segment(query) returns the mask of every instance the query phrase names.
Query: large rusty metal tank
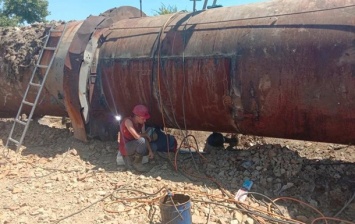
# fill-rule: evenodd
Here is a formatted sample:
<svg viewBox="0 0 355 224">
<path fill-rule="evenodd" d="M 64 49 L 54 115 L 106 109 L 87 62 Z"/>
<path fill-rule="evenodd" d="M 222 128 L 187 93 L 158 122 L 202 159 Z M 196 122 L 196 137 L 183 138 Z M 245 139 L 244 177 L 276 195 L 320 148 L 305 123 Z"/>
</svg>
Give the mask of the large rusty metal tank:
<svg viewBox="0 0 355 224">
<path fill-rule="evenodd" d="M 219 8 L 191 14 L 181 14 L 125 20 L 115 23 L 103 34 L 107 38 L 101 47 L 98 72 L 105 97 L 112 112 L 116 112 L 127 115 L 135 103 L 146 103 L 152 109 L 152 122 L 161 124 L 164 116 L 165 125 L 170 126 L 201 130 L 214 130 L 286 138 L 349 143 L 355 141 L 355 87 L 355 1 L 276 1 L 235 7 Z"/>
<path fill-rule="evenodd" d="M 113 120 L 115 115 L 129 116 L 134 105 L 140 103 L 145 104 L 150 108 L 152 116 L 149 122 L 170 127 L 198 130 L 229 132 L 275 137 L 349 144 L 355 142 L 355 78 L 355 0 L 303 0 L 297 1 L 277 0 L 268 2 L 232 7 L 225 7 L 190 13 L 181 13 L 152 17 L 121 18 L 105 26 L 88 20 L 84 21 L 77 30 L 67 31 L 71 35 L 75 34 L 66 56 L 63 74 L 63 88 L 64 104 L 69 116 L 73 122 L 76 137 L 85 141 L 87 135 L 104 139 L 109 139 L 117 133 L 117 124 Z M 78 37 L 82 37 L 80 30 L 86 31 L 87 38 L 78 45 Z M 85 29 L 85 24 L 94 24 L 92 29 Z M 59 67 L 57 77 L 61 76 Z"/>
</svg>

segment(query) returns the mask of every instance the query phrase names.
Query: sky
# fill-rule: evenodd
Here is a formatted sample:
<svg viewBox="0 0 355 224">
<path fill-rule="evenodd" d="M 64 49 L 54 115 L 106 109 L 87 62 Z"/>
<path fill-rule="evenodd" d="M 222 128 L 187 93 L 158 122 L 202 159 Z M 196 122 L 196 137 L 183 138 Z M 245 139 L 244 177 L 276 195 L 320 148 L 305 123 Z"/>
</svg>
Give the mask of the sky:
<svg viewBox="0 0 355 224">
<path fill-rule="evenodd" d="M 65 21 L 76 20 L 85 20 L 88 16 L 93 15 L 98 15 L 103 12 L 109 9 L 122 6 L 132 6 L 140 9 L 140 0 L 48 0 L 49 5 L 48 8 L 51 14 L 45 18 L 48 20 L 61 20 Z M 149 16 L 153 16 L 156 12 L 163 4 L 168 7 L 168 6 L 177 7 L 178 11 L 183 10 L 192 11 L 193 5 L 193 1 L 189 0 L 142 0 L 142 11 Z M 217 0 L 217 5 L 227 6 L 231 6 L 240 5 L 264 1 L 267 0 Z M 201 10 L 203 6 L 204 0 L 196 1 L 196 9 Z M 213 0 L 209 0 L 207 5 L 212 5 Z"/>
</svg>

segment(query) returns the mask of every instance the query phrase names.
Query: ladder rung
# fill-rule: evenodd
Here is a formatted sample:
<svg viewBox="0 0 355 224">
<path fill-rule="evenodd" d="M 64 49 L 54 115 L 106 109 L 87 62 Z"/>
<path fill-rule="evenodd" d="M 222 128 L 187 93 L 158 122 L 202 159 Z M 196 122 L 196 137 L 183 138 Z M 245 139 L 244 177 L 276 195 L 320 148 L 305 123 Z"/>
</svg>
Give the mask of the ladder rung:
<svg viewBox="0 0 355 224">
<path fill-rule="evenodd" d="M 37 64 L 37 67 L 42 68 L 48 68 L 50 66 L 46 65 L 43 65 Z"/>
<path fill-rule="evenodd" d="M 16 122 L 22 124 L 22 125 L 26 125 L 27 123 L 22 121 L 18 119 L 15 119 Z"/>
<path fill-rule="evenodd" d="M 27 101 L 23 100 L 22 102 L 27 105 L 32 106 L 34 106 L 34 103 L 31 103 Z"/>
<path fill-rule="evenodd" d="M 8 140 L 13 142 L 17 144 L 19 144 L 19 142 L 17 140 L 10 138 Z"/>
<path fill-rule="evenodd" d="M 54 47 L 44 47 L 45 50 L 53 50 L 53 51 L 57 49 Z"/>
<path fill-rule="evenodd" d="M 33 86 L 40 87 L 41 85 L 41 84 L 30 82 L 29 84 Z"/>
</svg>

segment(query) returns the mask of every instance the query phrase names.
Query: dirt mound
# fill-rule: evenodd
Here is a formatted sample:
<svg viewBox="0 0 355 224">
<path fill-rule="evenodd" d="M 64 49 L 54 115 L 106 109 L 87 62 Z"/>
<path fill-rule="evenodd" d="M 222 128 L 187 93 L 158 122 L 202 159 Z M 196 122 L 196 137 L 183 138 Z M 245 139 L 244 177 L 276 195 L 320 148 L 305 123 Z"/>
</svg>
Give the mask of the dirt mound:
<svg viewBox="0 0 355 224">
<path fill-rule="evenodd" d="M 43 45 L 45 38 L 46 32 L 46 25 L 42 23 L 38 23 L 30 26 L 18 27 L 6 27 L 0 28 L 0 53 L 2 60 L 1 72 L 6 75 L 7 80 L 12 81 L 17 80 L 21 81 L 22 77 L 21 73 L 21 69 L 25 69 L 31 66 L 34 66 L 38 58 L 38 55 Z"/>
<path fill-rule="evenodd" d="M 35 65 L 38 59 L 40 51 L 44 45 L 47 35 L 48 31 L 52 26 L 56 26 L 60 24 L 60 22 L 53 21 L 49 24 L 41 23 L 35 23 L 28 26 L 16 27 L 0 27 L 0 56 L 1 72 L 5 77 L 7 81 L 21 81 L 23 77 L 24 72 L 23 71 Z"/>
</svg>

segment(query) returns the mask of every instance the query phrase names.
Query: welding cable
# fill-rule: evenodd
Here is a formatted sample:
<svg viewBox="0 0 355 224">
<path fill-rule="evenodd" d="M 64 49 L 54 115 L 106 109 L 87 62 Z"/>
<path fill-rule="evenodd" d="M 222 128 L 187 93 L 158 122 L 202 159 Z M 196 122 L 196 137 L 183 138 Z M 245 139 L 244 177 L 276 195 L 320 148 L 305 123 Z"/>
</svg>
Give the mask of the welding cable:
<svg viewBox="0 0 355 224">
<path fill-rule="evenodd" d="M 197 141 L 195 137 L 196 136 L 190 135 L 185 136 L 183 139 L 182 139 L 180 144 L 175 153 L 174 159 L 174 163 L 173 165 L 175 169 L 176 172 L 178 170 L 177 161 L 178 154 L 180 150 L 183 143 L 186 142 L 186 141 L 188 137 L 192 137 L 194 140 L 197 147 L 198 148 L 195 148 L 196 153 L 197 153 L 203 158 L 205 159 L 203 160 L 208 160 L 200 153 L 199 152 Z M 188 144 L 189 151 L 193 160 L 195 168 L 197 169 L 197 166 L 192 154 L 190 146 Z"/>
<path fill-rule="evenodd" d="M 255 192 L 246 192 L 244 193 L 243 193 L 235 200 L 239 201 L 239 200 L 242 196 L 250 194 L 253 195 L 258 195 L 263 197 L 269 200 L 271 204 L 275 206 L 278 211 L 279 211 L 280 215 L 281 215 L 285 216 L 284 215 L 276 203 L 274 203 L 272 199 L 265 195 L 261 193 Z M 271 212 L 271 209 L 269 205 L 268 207 L 268 211 Z"/>
<path fill-rule="evenodd" d="M 102 198 L 97 200 L 96 201 L 81 209 L 76 212 L 70 214 L 54 221 L 55 224 L 56 224 L 64 220 L 80 213 L 94 205 L 102 201 L 111 196 L 113 192 L 110 193 Z"/>
<path fill-rule="evenodd" d="M 157 77 L 158 87 L 159 101 L 159 105 L 162 117 L 163 125 L 163 130 L 165 131 L 166 124 L 165 121 L 163 108 L 162 95 L 160 77 L 160 66 L 161 54 L 162 36 L 162 32 L 163 34 L 165 30 L 167 25 L 179 14 L 182 12 L 178 12 L 171 15 L 161 28 L 161 29 L 158 35 L 158 47 L 157 66 Z M 168 147 L 168 159 L 171 160 L 170 155 L 170 147 Z"/>
<path fill-rule="evenodd" d="M 173 13 L 168 19 L 162 26 L 156 27 L 159 28 L 160 28 L 157 38 L 155 42 L 157 44 L 155 44 L 152 56 L 154 63 L 155 56 L 158 51 L 157 63 L 158 61 L 157 68 L 158 68 L 157 73 L 158 82 L 159 98 L 161 100 L 160 82 L 159 78 L 160 74 L 159 70 L 160 68 L 160 61 L 161 43 L 161 37 L 167 25 L 168 24 L 170 23 L 172 18 L 176 16 L 179 13 Z M 165 127 L 164 117 L 163 114 L 161 102 L 159 102 L 160 109 L 162 113 L 162 117 L 164 126 Z M 152 73 L 152 78 L 153 76 L 153 71 Z"/>
<path fill-rule="evenodd" d="M 268 220 L 275 221 L 281 223 L 291 223 L 289 224 L 303 223 L 286 217 L 275 214 L 270 214 L 270 213 L 237 201 L 231 199 L 221 198 L 216 195 L 203 193 L 195 191 L 183 191 L 184 193 L 188 192 L 192 194 L 196 194 L 202 196 L 207 196 L 212 198 L 215 200 L 219 199 L 227 202 L 234 203 L 247 206 L 247 208 L 241 207 L 232 207 L 228 205 L 222 204 L 223 201 L 214 202 L 212 201 L 207 201 L 196 199 L 192 199 L 192 201 L 213 204 L 221 206 L 234 210 L 239 210 L 246 213 L 250 215 L 257 216 L 264 218 Z M 148 196 L 140 196 L 142 197 L 128 198 L 120 198 L 119 201 L 120 202 L 136 200 L 136 201 L 142 203 L 139 205 L 137 205 L 123 211 L 126 212 L 136 208 L 140 207 L 145 204 L 152 204 L 158 201 L 162 197 L 157 197 L 150 199 L 144 200 Z M 154 193 L 149 193 L 134 189 L 124 188 L 115 191 L 132 191 L 149 195 L 150 196 L 155 196 L 165 188 L 165 186 L 158 191 Z M 104 210 L 107 212 L 113 212 L 118 213 L 118 211 L 114 211 L 107 209 L 107 206 L 112 204 L 115 202 L 111 202 L 106 204 Z M 170 222 L 174 220 L 180 216 L 176 216 L 173 220 L 170 220 Z M 114 192 L 109 195 L 114 195 Z M 251 210 L 251 208 L 254 209 L 255 210 Z M 263 221 L 258 220 L 261 222 Z M 113 196 L 116 197 L 118 196 Z"/>
<path fill-rule="evenodd" d="M 282 216 L 276 214 L 272 214 L 268 211 L 264 211 L 257 208 L 235 200 L 235 199 L 222 198 L 217 196 L 217 195 L 198 192 L 199 191 L 193 191 L 189 190 L 187 191 L 183 191 L 183 193 L 188 193 L 205 196 L 212 198 L 215 200 L 222 200 L 217 202 L 205 201 L 197 199 L 192 199 L 192 201 L 214 204 L 226 207 L 230 209 L 239 210 L 247 213 L 251 215 L 258 216 L 264 218 L 268 220 L 275 221 L 281 223 L 288 223 L 292 224 L 297 223 L 302 223 L 302 222 L 295 220 Z M 143 196 L 141 197 L 129 198 L 125 198 L 125 200 L 134 199 L 141 203 L 152 204 L 159 200 L 159 196 L 152 199 L 143 200 L 143 198 L 147 198 L 147 196 Z M 149 193 L 134 189 L 119 189 L 116 191 L 122 191 L 126 190 L 145 194 L 153 196 L 160 192 L 165 187 L 154 193 Z M 222 204 L 223 201 L 233 203 L 239 207 L 232 207 L 228 205 Z M 128 211 L 141 206 L 140 204 L 129 209 L 124 211 Z M 274 199 L 273 202 L 274 202 L 280 199 Z M 106 207 L 104 211 L 107 211 Z M 324 219 L 323 217 L 318 219 Z M 354 223 L 348 222 L 352 224 Z M 116 197 L 118 196 L 113 196 Z"/>
<path fill-rule="evenodd" d="M 200 179 L 201 179 L 205 180 L 206 178 L 213 182 L 213 183 L 217 185 L 217 186 L 221 191 L 221 192 L 229 198 L 228 200 L 233 202 L 234 203 L 238 204 L 240 202 L 235 200 L 233 195 L 232 195 L 224 189 L 224 188 L 217 180 L 210 176 L 209 177 L 206 173 L 204 177 L 198 176 L 195 174 L 188 173 L 191 175 Z M 265 212 L 263 211 L 255 208 L 253 208 L 260 211 L 258 212 Z M 284 219 L 287 217 L 282 216 L 278 216 L 281 217 Z M 239 207 L 245 209 L 240 204 Z M 292 222 L 296 222 L 297 221 L 291 220 Z M 271 214 L 275 216 L 277 214 Z M 185 172 L 187 173 L 186 170 Z M 243 205 L 245 205 L 244 203 Z M 268 215 L 270 215 L 269 213 Z M 255 218 L 257 218 L 256 216 Z"/>
<path fill-rule="evenodd" d="M 189 22 L 193 15 L 192 13 L 189 18 L 187 20 L 182 31 L 183 37 L 183 45 L 184 43 L 182 55 L 183 71 L 184 79 L 183 77 L 183 82 L 182 99 L 182 105 L 183 117 L 185 132 L 186 132 L 185 135 L 187 135 L 186 115 L 185 108 L 185 97 L 186 81 L 186 77 L 185 62 L 185 58 L 186 40 L 186 28 Z"/>
<path fill-rule="evenodd" d="M 53 168 L 48 168 L 37 166 L 32 163 L 28 162 L 25 162 L 25 163 L 30 165 L 35 168 L 41 168 L 41 169 L 50 171 L 52 171 L 47 174 L 41 175 L 43 176 L 26 177 L 22 177 L 20 178 L 25 178 L 25 180 L 19 181 L 12 185 L 15 186 L 21 183 L 28 181 L 30 179 L 38 179 L 43 178 L 49 176 L 54 173 L 58 171 L 63 172 L 65 171 L 58 169 L 63 162 L 67 156 L 71 148 L 69 147 L 66 152 L 64 156 L 58 164 Z M 69 172 L 76 172 L 81 170 L 73 170 L 71 171 L 66 171 Z"/>
<path fill-rule="evenodd" d="M 111 196 L 117 199 L 113 201 L 105 204 L 103 209 L 107 212 L 112 213 L 127 212 L 131 210 L 142 206 L 145 204 L 151 204 L 157 201 L 162 197 L 157 195 L 162 192 L 162 190 L 166 189 L 165 185 L 157 191 L 153 193 L 150 193 L 135 189 L 129 188 L 122 188 L 118 189 L 111 194 Z M 133 201 L 140 202 L 141 204 L 130 208 L 123 211 L 119 211 L 109 210 L 111 209 L 107 208 L 113 204 L 116 204 L 122 202 L 126 202 L 128 201 Z M 139 193 L 146 195 L 144 196 L 134 197 L 128 198 L 124 198 L 116 196 L 115 194 L 122 191 L 127 191 Z M 147 199 L 154 196 L 155 196 L 153 199 L 145 200 L 143 199 Z"/>
<path fill-rule="evenodd" d="M 187 147 L 183 147 L 189 149 L 189 153 L 192 153 L 193 151 L 191 151 L 191 147 L 194 151 L 195 150 L 196 154 L 197 155 L 201 157 L 202 158 L 197 158 L 201 161 L 201 159 L 203 163 L 207 162 L 208 161 L 206 157 L 205 157 L 200 153 L 197 152 L 196 150 L 197 150 L 194 146 L 190 145 L 184 145 Z M 180 159 L 180 162 L 182 162 L 192 159 L 190 160 L 194 159 L 198 159 L 194 157 L 196 157 L 197 156 L 193 156 L 193 155 L 182 159 Z M 194 167 L 197 169 L 199 168 Z"/>
<path fill-rule="evenodd" d="M 196 177 L 200 179 L 206 179 L 206 177 L 214 183 L 215 183 L 222 192 L 230 198 L 234 198 L 226 191 L 225 191 L 221 184 L 216 180 L 213 178 L 207 175 L 204 177 L 198 176 L 195 174 L 193 174 L 186 172 L 186 169 L 185 171 L 183 166 L 182 169 L 187 174 Z M 282 199 L 287 200 L 287 199 L 296 201 L 313 209 L 314 210 L 323 217 L 325 216 L 318 210 L 312 206 L 308 204 L 307 203 L 293 198 L 283 197 L 282 198 L 278 198 L 273 200 L 270 200 L 272 204 L 276 205 L 277 209 L 278 208 L 275 202 Z M 271 211 L 271 207 L 270 209 L 271 204 L 269 204 L 268 209 L 268 211 Z M 281 212 L 282 213 L 280 209 L 279 212 Z M 293 221 L 291 222 L 295 222 L 297 221 Z M 325 221 L 326 223 L 328 222 L 326 221 Z"/>
<path fill-rule="evenodd" d="M 204 156 L 203 155 L 199 150 L 198 145 L 197 146 L 197 148 L 191 145 L 188 146 L 192 148 L 195 150 L 196 154 L 197 154 L 202 158 L 204 162 L 207 162 L 209 160 Z M 197 142 L 195 143 L 197 144 Z"/>
<path fill-rule="evenodd" d="M 355 224 L 355 222 L 348 221 L 332 217 L 320 217 L 315 219 L 314 219 L 311 224 L 315 224 L 317 221 L 322 220 L 330 220 L 337 221 L 341 223 Z"/>
<path fill-rule="evenodd" d="M 153 223 L 153 220 L 157 210 L 151 203 L 149 212 L 148 217 L 150 221 L 150 223 Z"/>
<path fill-rule="evenodd" d="M 160 68 L 161 52 L 162 38 L 162 34 L 165 31 L 166 27 L 180 12 L 179 12 L 171 15 L 168 19 L 163 25 L 158 35 L 158 47 L 157 66 L 157 77 L 159 96 L 159 101 L 160 109 L 162 114 L 162 118 L 164 127 L 164 129 L 166 125 L 165 124 L 164 113 L 163 109 L 161 93 L 160 76 Z"/>
<path fill-rule="evenodd" d="M 274 198 L 273 202 L 276 203 L 276 201 L 281 200 L 285 200 L 283 201 L 289 200 L 297 202 L 310 208 L 318 213 L 321 217 L 325 217 L 323 213 L 322 213 L 317 209 L 308 203 L 302 201 L 298 199 L 290 197 L 279 197 L 275 199 Z M 326 223 L 327 223 L 326 219 L 325 222 Z"/>
<path fill-rule="evenodd" d="M 174 161 L 173 166 L 175 171 L 178 171 L 177 160 L 177 156 L 181 148 L 182 144 L 183 144 L 186 137 L 184 137 L 181 141 L 179 147 L 176 149 L 174 157 Z"/>
<path fill-rule="evenodd" d="M 355 191 L 352 196 L 348 202 L 346 202 L 342 209 L 333 216 L 335 217 L 339 216 L 348 205 L 354 200 L 355 196 Z"/>
<path fill-rule="evenodd" d="M 197 148 L 194 148 L 197 154 L 199 154 L 206 162 L 207 160 L 200 152 L 198 144 L 195 136 L 191 134 L 185 137 L 192 137 L 195 143 L 196 147 Z M 191 147 L 193 147 L 192 145 Z"/>
<path fill-rule="evenodd" d="M 114 213 L 123 212 L 127 212 L 133 209 L 139 208 L 145 204 L 152 204 L 158 201 L 161 197 L 156 197 L 152 199 L 143 200 L 143 198 L 148 198 L 145 196 L 141 196 L 143 197 L 127 198 L 122 198 L 116 201 L 108 203 L 105 204 L 104 210 L 107 212 Z M 192 201 L 214 204 L 226 207 L 230 209 L 243 211 L 251 215 L 257 215 L 264 218 L 269 219 L 276 221 L 276 220 L 285 223 L 297 223 L 292 220 L 288 219 L 289 221 L 285 221 L 281 220 L 281 218 L 286 219 L 288 218 L 285 217 L 281 217 L 280 219 L 273 218 L 270 216 L 264 215 L 265 211 L 259 210 L 255 208 L 254 209 L 259 211 L 251 211 L 250 209 L 233 207 L 226 205 L 222 204 L 222 201 L 218 202 L 205 201 L 197 199 L 193 199 Z M 142 204 L 138 205 L 137 205 L 123 211 L 116 211 L 110 210 L 106 207 L 115 203 L 122 202 L 132 201 L 134 200 Z M 116 191 L 131 191 L 148 194 L 151 196 L 153 196 L 159 193 L 163 188 L 159 191 L 155 193 L 148 193 L 133 189 L 129 189 L 125 188 L 127 189 L 120 189 Z M 199 195 L 201 195 L 201 193 L 202 192 L 184 191 L 185 192 L 195 193 Z M 168 222 L 168 223 L 173 221 L 174 220 L 180 216 L 178 215 Z M 216 199 L 215 195 L 206 194 L 202 194 L 203 195 L 213 196 L 214 199 Z M 218 198 L 224 200 L 228 201 L 228 199 Z M 110 195 L 114 195 L 113 193 Z M 251 207 L 253 206 L 248 206 Z"/>
<path fill-rule="evenodd" d="M 143 200 L 134 198 L 130 199 L 131 198 L 122 199 L 118 199 L 114 201 L 107 203 L 106 202 L 103 209 L 105 212 L 112 213 L 125 213 L 143 206 L 147 204 L 152 204 L 157 201 L 159 201 L 160 197 L 158 197 L 151 199 L 147 200 Z M 136 205 L 122 211 L 120 211 L 109 209 L 110 206 L 114 204 L 119 204 L 117 203 L 125 202 L 125 204 L 130 201 L 132 201 L 140 203 L 141 204 Z"/>
<path fill-rule="evenodd" d="M 171 120 L 169 115 L 168 117 L 171 123 L 174 123 L 176 125 L 177 129 L 181 130 L 181 128 L 177 121 L 176 116 L 176 114 L 170 91 L 168 91 L 166 92 L 168 97 L 169 103 L 168 105 L 171 107 L 171 111 L 173 118 Z M 164 84 L 165 84 L 165 88 L 168 90 L 172 89 L 172 88 L 169 84 L 168 79 L 165 79 L 164 76 L 167 76 L 166 67 L 166 66 L 161 65 L 161 68 L 163 72 L 165 75 L 161 76 Z M 173 78 L 175 74 L 174 72 L 175 70 L 173 69 L 171 74 Z M 175 39 L 175 36 L 174 37 Z M 183 134 L 184 136 L 184 133 Z"/>
<path fill-rule="evenodd" d="M 233 195 L 226 190 L 225 189 L 219 181 L 218 181 L 214 178 L 210 176 L 206 175 L 207 178 L 217 185 L 217 186 L 222 192 L 223 193 L 231 199 L 235 198 L 234 197 Z"/>
<path fill-rule="evenodd" d="M 195 191 L 183 191 L 183 193 L 188 193 L 207 196 L 217 200 L 217 199 L 235 203 L 245 206 L 248 208 L 240 207 L 233 207 L 223 204 L 222 205 L 222 201 L 217 202 L 198 200 L 200 199 L 194 199 L 191 201 L 214 204 L 226 207 L 230 209 L 239 210 L 246 213 L 259 216 L 268 220 L 274 221 L 282 223 L 303 223 L 296 220 L 290 219 L 286 217 L 275 214 L 270 214 L 270 211 L 265 214 L 265 211 L 258 209 L 254 207 L 238 201 L 231 199 L 221 198 L 216 195 L 212 194 L 203 193 Z M 120 198 L 119 202 L 120 201 L 126 201 L 135 200 L 138 202 L 145 204 L 152 204 L 158 201 L 161 197 L 156 197 L 152 199 L 142 200 L 144 199 L 156 195 L 164 189 L 166 188 L 164 187 L 158 191 L 154 193 L 149 193 L 142 191 L 134 189 L 125 188 L 119 189 L 115 192 L 124 191 L 131 191 L 141 193 L 149 196 L 144 196 L 132 198 Z M 326 219 L 325 218 L 329 219 L 338 220 L 339 219 L 325 217 L 321 217 L 316 220 Z M 129 211 L 136 208 L 140 207 L 143 205 L 138 205 L 124 211 Z M 116 212 L 114 211 L 107 210 L 106 206 L 113 203 L 110 203 L 105 205 L 105 211 L 110 212 Z M 114 197 L 116 197 L 113 192 L 111 195 Z M 352 222 L 346 222 L 352 224 Z M 277 201 L 276 199 L 272 202 Z M 275 218 L 275 216 L 278 217 L 279 218 Z M 254 209 L 254 211 L 250 209 Z"/>
<path fill-rule="evenodd" d="M 204 173 L 203 177 L 202 175 L 197 175 L 196 173 L 202 174 L 201 173 L 198 168 L 196 171 L 197 172 L 189 172 L 187 171 L 185 166 L 181 166 L 177 171 L 178 172 L 187 178 L 192 181 L 201 180 L 205 181 L 204 180 L 208 179 Z M 192 159 L 193 158 L 189 157 L 184 159 L 183 158 L 182 162 Z M 213 183 L 212 180 L 211 182 Z"/>
<path fill-rule="evenodd" d="M 296 222 L 300 223 L 299 221 L 285 217 L 284 215 L 280 215 L 272 213 L 268 211 L 265 211 L 253 206 L 247 204 L 236 200 L 233 198 L 224 198 L 218 195 L 214 194 L 209 194 L 204 192 L 188 190 L 184 190 L 183 193 L 187 193 L 190 195 L 194 195 L 198 196 L 203 197 L 203 196 L 211 198 L 217 203 L 224 203 L 222 202 L 234 203 L 232 204 L 238 207 L 233 207 L 235 211 L 236 210 L 245 211 L 243 212 L 252 211 L 250 212 L 256 211 L 265 215 L 273 217 L 277 217 L 277 218 L 286 220 L 291 222 L 298 223 Z M 199 199 L 191 199 L 195 201 Z"/>
<path fill-rule="evenodd" d="M 188 179 L 193 182 L 194 181 L 200 180 L 204 178 L 198 177 L 196 179 L 196 174 L 195 176 L 190 173 L 186 171 L 185 167 L 183 167 L 177 171 L 175 172 L 179 172 L 182 175 Z M 189 157 L 188 159 L 190 159 Z"/>
<path fill-rule="evenodd" d="M 205 174 L 205 176 L 197 176 L 199 175 L 189 173 L 185 171 L 183 166 L 182 169 L 188 176 L 189 175 L 196 177 L 199 179 L 205 180 L 206 178 L 210 180 L 212 182 L 217 185 L 217 186 L 221 191 L 221 192 L 229 198 L 229 200 L 236 204 L 237 204 L 238 207 L 245 210 L 247 208 L 244 208 L 240 203 L 238 206 L 238 202 L 240 201 L 235 200 L 233 195 L 232 195 L 224 189 L 224 188 L 221 183 L 220 183 L 214 178 Z M 271 203 L 275 204 L 275 205 L 279 210 L 280 213 L 283 214 L 274 202 L 270 199 Z M 282 215 L 278 217 L 285 219 L 287 218 Z M 254 208 L 254 209 L 258 210 L 263 213 L 265 211 L 262 211 L 258 209 Z M 295 222 L 297 221 L 291 220 L 291 222 Z M 257 217 L 252 217 L 255 219 L 257 219 Z M 274 216 L 275 216 L 275 214 L 271 214 Z M 250 215 L 253 216 L 253 215 L 254 214 Z M 244 203 L 243 205 L 245 205 Z M 268 215 L 270 215 L 269 213 Z"/>
<path fill-rule="evenodd" d="M 208 179 L 209 180 L 217 186 L 222 192 L 223 193 L 230 198 L 233 198 L 233 196 L 228 193 L 224 188 L 217 180 L 210 176 L 205 173 L 204 174 L 203 176 L 202 176 L 195 174 L 190 173 L 185 170 L 183 166 L 181 170 L 179 170 L 181 173 L 182 174 L 190 179 L 189 176 L 195 177 L 195 178 L 199 179 L 204 180 Z M 182 172 L 183 171 L 185 172 Z"/>
<path fill-rule="evenodd" d="M 141 193 L 152 196 L 157 194 L 162 191 L 162 190 L 166 188 L 164 187 L 154 193 L 149 193 L 142 191 L 134 189 L 124 188 L 120 188 L 113 191 L 107 195 L 100 199 L 99 199 L 85 207 L 79 210 L 78 211 L 61 218 L 55 221 L 54 222 L 54 223 L 58 223 L 77 214 L 78 214 L 96 204 L 102 201 L 111 196 L 113 196 L 114 193 L 118 191 L 122 191 L 127 190 Z M 139 205 L 138 207 L 140 207 Z"/>
<path fill-rule="evenodd" d="M 213 177 L 208 175 L 205 172 L 204 176 L 200 176 L 195 174 L 193 174 L 186 172 L 187 171 L 183 169 L 185 168 L 181 169 L 184 170 L 186 174 L 187 175 L 191 175 L 191 176 L 201 180 L 207 180 L 205 179 L 209 180 L 216 185 L 221 192 L 230 199 L 234 200 L 234 196 L 226 190 L 225 190 L 224 186 L 214 178 Z"/>
<path fill-rule="evenodd" d="M 161 37 L 164 32 L 166 28 L 177 15 L 182 13 L 182 11 L 175 13 L 170 17 L 168 19 L 164 25 L 163 28 L 162 26 L 158 35 L 158 40 L 159 40 L 157 45 L 158 47 L 158 66 L 157 64 L 158 69 L 157 74 L 158 72 L 157 78 L 158 76 L 158 83 L 160 100 L 161 104 L 159 105 L 161 106 L 160 108 L 163 116 L 162 105 L 161 93 L 160 80 L 160 69 L 161 51 Z M 179 130 L 181 130 L 181 128 L 178 123 L 176 119 L 176 114 L 175 116 L 174 108 L 171 109 L 173 109 L 172 112 L 173 113 L 174 121 Z M 169 101 L 170 99 L 170 105 L 173 105 L 171 98 L 170 92 L 168 91 Z M 167 86 L 168 90 L 169 89 L 169 86 L 167 81 L 165 85 Z M 165 126 L 165 122 L 163 117 L 164 128 Z M 186 123 L 185 125 L 185 131 L 186 129 Z M 183 135 L 185 135 L 184 133 Z"/>
<path fill-rule="evenodd" d="M 221 190 L 223 194 L 227 196 L 228 198 L 233 199 L 234 199 L 234 195 L 233 195 L 226 190 L 225 191 L 225 187 L 218 181 L 213 177 L 209 175 L 208 176 L 205 172 L 205 176 L 216 185 L 219 189 L 220 190 Z"/>
<path fill-rule="evenodd" d="M 191 146 L 189 147 L 188 147 L 190 155 L 192 159 L 195 169 L 198 170 L 198 168 L 195 160 L 191 150 Z M 188 135 L 182 140 L 187 141 L 187 138 L 191 136 L 195 141 L 196 146 L 197 144 L 197 149 L 195 149 L 196 153 L 198 151 L 198 147 L 196 139 L 193 135 Z"/>
<path fill-rule="evenodd" d="M 165 186 L 161 188 L 157 191 L 153 193 L 150 193 L 135 189 L 131 188 L 122 188 L 118 189 L 113 193 L 113 197 L 115 197 L 115 194 L 116 193 L 123 191 L 129 191 L 139 193 L 146 195 L 146 196 L 139 197 L 135 198 L 120 198 L 121 199 L 139 199 L 148 198 L 152 196 L 156 196 L 158 194 L 163 190 L 167 188 Z M 118 198 L 120 197 L 116 197 L 117 198 Z"/>
<path fill-rule="evenodd" d="M 294 224 L 298 224 L 303 223 L 298 221 L 287 219 L 290 221 L 274 218 L 273 217 L 260 213 L 262 212 L 257 212 L 253 211 L 243 208 L 234 207 L 217 202 L 200 200 L 198 199 L 192 199 L 192 201 L 197 202 L 214 204 L 220 206 L 228 208 L 228 209 L 241 211 L 249 214 L 253 214 L 259 216 L 268 220 L 275 221 L 279 223 Z M 286 217 L 285 218 L 286 220 Z"/>
<path fill-rule="evenodd" d="M 192 181 L 196 181 L 196 179 L 200 180 L 203 180 L 210 179 L 206 177 L 206 174 L 205 174 L 202 176 L 195 173 L 187 172 L 185 166 L 181 166 L 180 169 L 177 169 L 177 156 L 175 153 L 175 164 L 170 164 L 175 170 L 187 178 Z M 189 157 L 182 160 L 184 162 L 190 159 L 194 159 L 193 157 Z M 199 153 L 200 157 L 201 156 L 206 162 L 207 160 L 203 155 Z M 202 173 L 198 170 L 197 168 L 197 172 L 200 173 Z M 210 182 L 214 183 L 213 181 Z M 176 163 L 176 167 L 175 165 Z M 195 179 L 193 179 L 194 177 Z"/>
</svg>

